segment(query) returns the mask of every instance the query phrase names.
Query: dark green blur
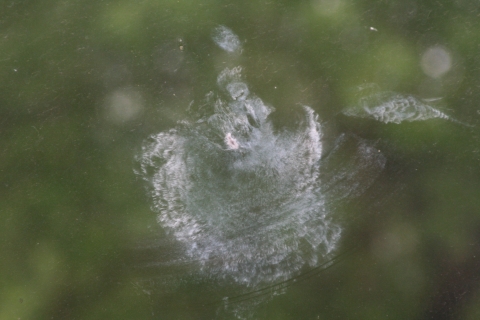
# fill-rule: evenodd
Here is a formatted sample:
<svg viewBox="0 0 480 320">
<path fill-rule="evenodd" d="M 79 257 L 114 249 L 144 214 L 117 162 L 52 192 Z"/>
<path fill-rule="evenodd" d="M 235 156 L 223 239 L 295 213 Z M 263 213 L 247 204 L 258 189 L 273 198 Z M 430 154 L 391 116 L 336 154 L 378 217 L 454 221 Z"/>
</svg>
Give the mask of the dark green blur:
<svg viewBox="0 0 480 320">
<path fill-rule="evenodd" d="M 326 124 L 325 136 L 346 132 L 374 141 L 390 163 L 375 188 L 343 209 L 354 220 L 344 232 L 346 248 L 354 242 L 358 250 L 342 262 L 304 282 L 294 285 L 257 309 L 256 318 L 265 319 L 480 319 L 480 126 L 480 44 L 480 4 L 473 0 L 419 1 L 334 0 L 288 1 L 149 0 L 139 1 L 46 1 L 4 0 L 0 6 L 0 319 L 212 319 L 216 310 L 199 307 L 199 299 L 209 300 L 185 284 L 170 292 L 150 292 L 139 284 L 135 260 L 139 245 L 159 232 L 144 183 L 134 175 L 135 161 L 143 140 L 151 134 L 174 127 L 176 122 L 187 117 L 188 106 L 215 88 L 216 74 L 226 66 L 242 65 L 249 89 L 274 108 L 277 123 L 288 123 L 294 107 L 309 104 Z M 466 127 L 439 119 L 396 125 L 337 115 L 345 107 L 355 103 L 357 87 L 374 82 L 384 90 L 412 94 L 422 98 L 439 98 L 443 112 L 474 127 Z M 230 27 L 243 41 L 242 56 L 231 58 L 211 41 L 212 28 L 220 24 Z M 422 59 L 429 48 L 443 48 L 452 60 L 448 72 L 437 77 L 429 76 Z"/>
</svg>

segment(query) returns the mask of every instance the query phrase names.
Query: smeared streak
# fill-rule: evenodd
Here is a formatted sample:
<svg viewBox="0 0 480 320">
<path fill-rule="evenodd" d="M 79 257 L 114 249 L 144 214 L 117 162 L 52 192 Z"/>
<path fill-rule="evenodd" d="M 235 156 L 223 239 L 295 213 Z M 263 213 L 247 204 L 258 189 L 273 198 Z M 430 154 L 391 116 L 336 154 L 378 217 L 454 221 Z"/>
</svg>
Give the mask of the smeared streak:
<svg viewBox="0 0 480 320">
<path fill-rule="evenodd" d="M 399 94 L 390 92 L 382 92 L 360 97 L 358 105 L 344 109 L 342 113 L 348 116 L 367 118 L 371 118 L 384 123 L 394 123 L 399 124 L 405 121 L 409 122 L 420 121 L 437 118 L 447 120 L 468 126 L 471 126 L 461 122 L 432 107 L 425 102 L 412 96 Z"/>
</svg>

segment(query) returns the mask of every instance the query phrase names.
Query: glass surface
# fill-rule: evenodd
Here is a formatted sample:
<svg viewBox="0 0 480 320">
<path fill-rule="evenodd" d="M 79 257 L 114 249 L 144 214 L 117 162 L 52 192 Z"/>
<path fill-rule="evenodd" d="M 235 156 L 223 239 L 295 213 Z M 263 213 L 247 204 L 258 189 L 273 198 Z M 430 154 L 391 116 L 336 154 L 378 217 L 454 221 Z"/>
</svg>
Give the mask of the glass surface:
<svg viewBox="0 0 480 320">
<path fill-rule="evenodd" d="M 474 1 L 353 1 L 331 0 L 297 1 L 11 1 L 0 2 L 0 189 L 0 319 L 477 319 L 480 315 L 480 120 L 480 58 L 480 4 Z"/>
</svg>

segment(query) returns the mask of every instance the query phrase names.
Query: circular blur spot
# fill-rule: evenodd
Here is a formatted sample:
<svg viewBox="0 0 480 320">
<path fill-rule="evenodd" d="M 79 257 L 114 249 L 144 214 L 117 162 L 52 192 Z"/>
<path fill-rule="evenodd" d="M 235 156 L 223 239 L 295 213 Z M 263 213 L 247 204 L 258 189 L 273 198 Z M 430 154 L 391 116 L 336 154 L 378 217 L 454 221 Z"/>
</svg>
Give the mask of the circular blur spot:
<svg viewBox="0 0 480 320">
<path fill-rule="evenodd" d="M 107 95 L 105 108 L 106 110 L 106 118 L 110 121 L 119 124 L 132 120 L 139 115 L 143 108 L 142 96 L 139 92 L 129 89 L 119 89 Z"/>
<path fill-rule="evenodd" d="M 424 73 L 429 76 L 433 78 L 438 78 L 442 76 L 450 70 L 452 65 L 450 53 L 446 51 L 443 47 L 435 46 L 427 49 L 423 55 L 421 61 L 421 67 Z"/>
</svg>

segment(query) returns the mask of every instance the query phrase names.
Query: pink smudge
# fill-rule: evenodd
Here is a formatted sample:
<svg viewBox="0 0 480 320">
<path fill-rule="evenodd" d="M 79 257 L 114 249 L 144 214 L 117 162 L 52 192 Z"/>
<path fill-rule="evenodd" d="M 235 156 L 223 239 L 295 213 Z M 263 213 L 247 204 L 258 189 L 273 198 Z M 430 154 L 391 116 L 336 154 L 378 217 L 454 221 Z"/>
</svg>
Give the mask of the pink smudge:
<svg viewBox="0 0 480 320">
<path fill-rule="evenodd" d="M 226 145 L 228 149 L 234 150 L 239 148 L 239 146 L 238 141 L 230 134 L 232 133 L 227 133 L 224 140 Z"/>
</svg>

